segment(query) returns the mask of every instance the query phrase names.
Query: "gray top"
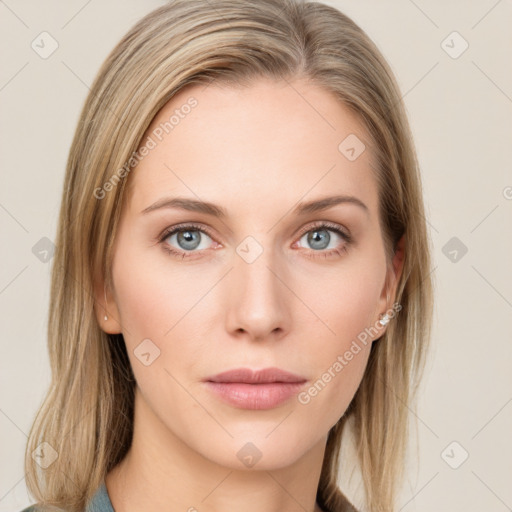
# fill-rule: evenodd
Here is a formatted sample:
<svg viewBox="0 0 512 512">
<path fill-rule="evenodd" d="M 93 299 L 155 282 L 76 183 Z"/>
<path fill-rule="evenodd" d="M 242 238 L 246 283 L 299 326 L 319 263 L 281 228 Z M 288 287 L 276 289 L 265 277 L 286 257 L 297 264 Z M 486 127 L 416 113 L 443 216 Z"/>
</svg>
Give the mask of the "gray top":
<svg viewBox="0 0 512 512">
<path fill-rule="evenodd" d="M 101 485 L 91 500 L 87 507 L 86 512 L 114 512 L 104 481 Z"/>
<path fill-rule="evenodd" d="M 101 485 L 95 494 L 87 505 L 86 512 L 114 512 L 104 481 Z M 33 505 L 26 508 L 21 512 L 39 512 L 37 505 Z"/>
</svg>

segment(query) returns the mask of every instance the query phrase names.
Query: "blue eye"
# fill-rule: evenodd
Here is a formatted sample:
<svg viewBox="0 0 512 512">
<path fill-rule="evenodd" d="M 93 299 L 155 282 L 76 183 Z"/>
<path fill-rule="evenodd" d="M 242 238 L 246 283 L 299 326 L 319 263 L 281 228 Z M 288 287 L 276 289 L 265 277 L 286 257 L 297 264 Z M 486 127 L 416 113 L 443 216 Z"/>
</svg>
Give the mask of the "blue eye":
<svg viewBox="0 0 512 512">
<path fill-rule="evenodd" d="M 337 255 L 340 256 L 345 253 L 352 242 L 352 237 L 339 226 L 335 224 L 324 221 L 320 221 L 315 224 L 302 231 L 299 242 L 305 239 L 311 250 L 306 250 L 306 255 L 311 258 L 321 257 L 326 258 Z M 190 223 L 175 226 L 166 230 L 159 239 L 159 241 L 167 252 L 174 256 L 181 257 L 182 259 L 199 256 L 200 251 L 208 249 L 208 241 L 212 242 L 213 235 L 209 234 L 209 230 L 204 226 L 197 224 Z M 172 245 L 165 240 L 174 240 Z M 331 248 L 330 246 L 334 239 L 334 243 Z M 333 237 L 330 233 L 334 233 Z"/>
<path fill-rule="evenodd" d="M 180 230 L 175 232 L 167 237 L 168 238 L 176 237 L 176 241 L 182 250 L 191 251 L 197 249 L 204 249 L 204 247 L 200 247 L 203 237 L 205 236 L 209 238 L 208 235 L 198 230 L 195 229 L 191 230 Z"/>
<path fill-rule="evenodd" d="M 352 242 L 352 237 L 348 233 L 344 231 L 337 225 L 325 221 L 321 221 L 312 227 L 310 225 L 305 233 L 304 231 L 299 241 L 304 240 L 312 248 L 312 252 L 308 251 L 306 256 L 314 258 L 319 256 L 326 258 L 336 255 L 340 256 L 345 253 Z M 335 239 L 341 239 L 342 243 L 340 247 L 340 241 Z M 334 237 L 329 233 L 335 233 Z M 331 242 L 334 242 L 331 247 Z"/>
<path fill-rule="evenodd" d="M 207 247 L 201 247 L 204 236 L 211 240 L 211 238 L 203 226 L 192 224 L 186 224 L 173 227 L 165 232 L 159 241 L 163 243 L 165 250 L 172 254 L 186 258 L 193 255 L 189 253 L 197 252 L 196 249 L 200 250 L 207 249 Z M 175 236 L 178 249 L 163 242 L 168 239 L 171 239 Z"/>
</svg>

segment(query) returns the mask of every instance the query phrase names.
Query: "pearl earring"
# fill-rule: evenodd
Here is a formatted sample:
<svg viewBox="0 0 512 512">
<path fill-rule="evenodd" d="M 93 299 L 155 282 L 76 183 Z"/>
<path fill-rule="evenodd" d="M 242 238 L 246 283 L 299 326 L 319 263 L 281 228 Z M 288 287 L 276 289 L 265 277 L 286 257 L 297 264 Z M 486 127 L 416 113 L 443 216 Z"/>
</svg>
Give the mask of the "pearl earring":
<svg viewBox="0 0 512 512">
<path fill-rule="evenodd" d="M 387 325 L 389 323 L 390 319 L 390 318 L 387 313 L 383 315 L 382 314 L 380 321 L 379 319 L 379 323 L 383 326 Z"/>
</svg>

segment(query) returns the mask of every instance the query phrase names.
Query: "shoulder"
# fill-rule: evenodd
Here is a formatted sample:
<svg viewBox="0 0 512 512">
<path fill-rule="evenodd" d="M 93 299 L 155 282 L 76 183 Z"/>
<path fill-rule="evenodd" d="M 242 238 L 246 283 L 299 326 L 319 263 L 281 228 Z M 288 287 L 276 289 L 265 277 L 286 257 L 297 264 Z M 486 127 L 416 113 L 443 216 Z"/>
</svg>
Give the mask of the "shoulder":
<svg viewBox="0 0 512 512">
<path fill-rule="evenodd" d="M 114 512 L 104 481 L 102 483 L 91 500 L 86 507 L 86 512 Z M 36 504 L 34 504 L 22 510 L 21 512 L 42 512 L 48 510 L 47 508 L 42 508 Z M 51 508 L 50 510 L 55 510 L 55 508 Z"/>
</svg>

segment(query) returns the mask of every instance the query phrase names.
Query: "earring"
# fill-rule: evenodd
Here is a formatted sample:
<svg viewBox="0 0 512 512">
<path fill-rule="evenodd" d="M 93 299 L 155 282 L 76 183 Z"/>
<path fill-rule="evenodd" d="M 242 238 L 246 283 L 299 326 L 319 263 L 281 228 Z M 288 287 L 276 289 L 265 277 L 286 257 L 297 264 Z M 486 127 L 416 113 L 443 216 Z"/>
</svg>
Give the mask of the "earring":
<svg viewBox="0 0 512 512">
<path fill-rule="evenodd" d="M 387 325 L 389 323 L 390 319 L 389 315 L 386 312 L 385 314 L 381 315 L 381 320 L 380 318 L 379 323 L 383 326 Z M 386 293 L 387 301 L 386 299 L 386 304 L 389 304 L 389 291 L 387 291 Z"/>
<path fill-rule="evenodd" d="M 390 319 L 389 315 L 387 313 L 383 315 L 382 314 L 380 321 L 379 319 L 379 323 L 383 326 L 387 325 L 389 323 Z"/>
<path fill-rule="evenodd" d="M 106 290 L 104 287 L 105 299 L 105 311 L 106 311 L 107 302 L 106 295 Z M 105 321 L 109 320 L 108 319 L 108 317 L 106 313 L 105 312 L 104 318 Z"/>
</svg>

